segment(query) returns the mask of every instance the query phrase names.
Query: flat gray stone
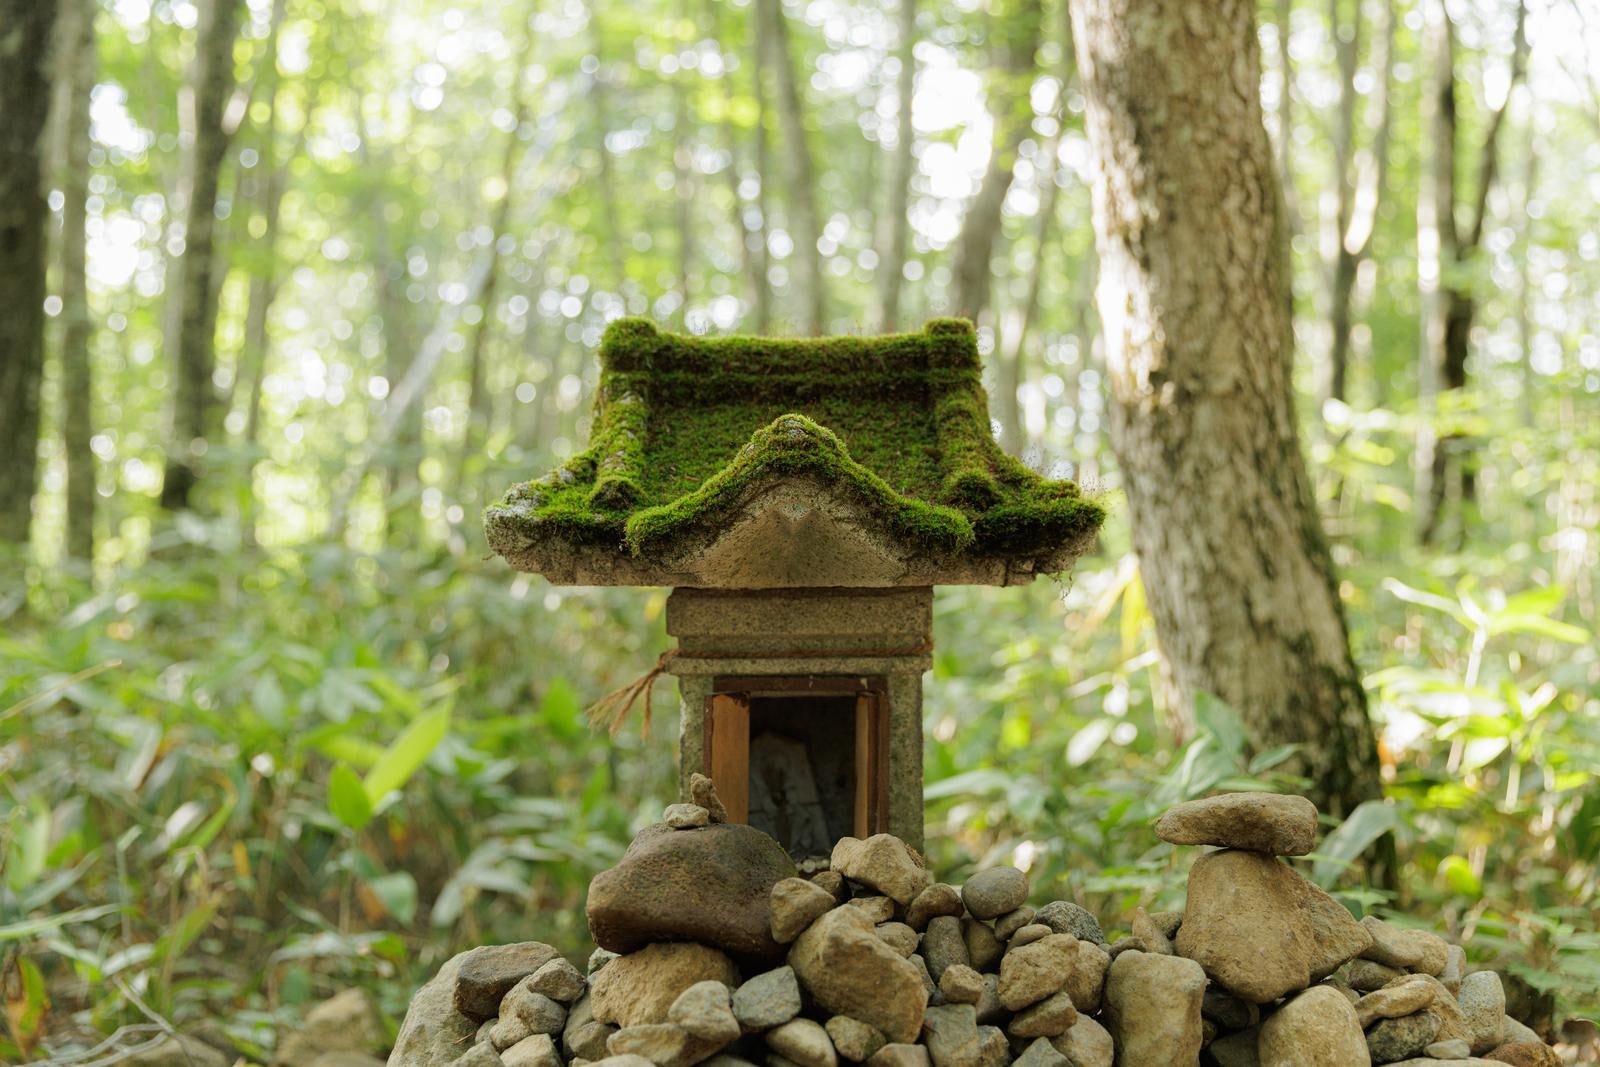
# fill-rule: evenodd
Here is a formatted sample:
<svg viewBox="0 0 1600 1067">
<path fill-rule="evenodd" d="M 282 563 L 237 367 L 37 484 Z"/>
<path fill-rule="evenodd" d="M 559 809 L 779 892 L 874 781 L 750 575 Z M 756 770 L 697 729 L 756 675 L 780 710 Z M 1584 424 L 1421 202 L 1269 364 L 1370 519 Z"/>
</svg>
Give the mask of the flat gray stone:
<svg viewBox="0 0 1600 1067">
<path fill-rule="evenodd" d="M 1317 831 L 1317 808 L 1304 797 L 1285 794 L 1254 792 L 1236 792 L 1180 803 L 1164 813 L 1155 825 L 1155 834 L 1163 840 L 1179 845 L 1211 845 L 1286 856 L 1306 855 L 1314 848 Z"/>
<path fill-rule="evenodd" d="M 970 914 L 979 919 L 990 920 L 1017 909 L 1026 902 L 1029 891 L 1028 877 L 1016 867 L 1003 866 L 989 869 L 973 875 L 962 887 L 961 894 L 963 903 Z"/>
<path fill-rule="evenodd" d="M 760 1032 L 783 1024 L 794 1018 L 800 1013 L 802 1006 L 799 984 L 792 967 L 784 966 L 749 979 L 737 988 L 732 994 L 732 1011 L 744 1032 Z"/>
</svg>

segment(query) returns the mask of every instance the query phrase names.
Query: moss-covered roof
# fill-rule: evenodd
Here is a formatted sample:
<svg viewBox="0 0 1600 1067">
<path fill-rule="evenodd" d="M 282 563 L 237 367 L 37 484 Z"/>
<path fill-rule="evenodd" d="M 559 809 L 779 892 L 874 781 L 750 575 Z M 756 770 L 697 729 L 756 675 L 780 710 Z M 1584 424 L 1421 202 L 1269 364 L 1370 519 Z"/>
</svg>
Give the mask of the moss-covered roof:
<svg viewBox="0 0 1600 1067">
<path fill-rule="evenodd" d="M 661 332 L 648 319 L 628 318 L 610 324 L 599 349 L 602 366 L 589 447 L 558 469 L 514 488 L 484 516 L 491 547 L 521 568 L 555 574 L 576 554 L 593 562 L 613 553 L 625 575 L 673 574 L 687 542 L 704 544 L 745 511 L 753 493 L 782 480 L 810 479 L 841 499 L 901 555 L 946 562 L 974 556 L 1018 563 L 1023 571 L 1064 569 L 1098 529 L 1104 511 L 1072 482 L 1048 480 L 1002 452 L 992 438 L 973 327 L 965 320 L 934 320 L 917 333 L 801 340 L 758 337 L 695 337 Z"/>
</svg>

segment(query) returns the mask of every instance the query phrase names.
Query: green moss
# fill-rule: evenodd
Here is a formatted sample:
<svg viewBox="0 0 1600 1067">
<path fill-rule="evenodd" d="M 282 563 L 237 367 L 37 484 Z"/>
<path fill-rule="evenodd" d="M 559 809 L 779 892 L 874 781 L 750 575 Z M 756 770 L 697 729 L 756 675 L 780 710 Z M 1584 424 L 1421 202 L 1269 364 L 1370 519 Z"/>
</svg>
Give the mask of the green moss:
<svg viewBox="0 0 1600 1067">
<path fill-rule="evenodd" d="M 602 372 L 590 446 L 558 471 L 516 487 L 486 513 L 485 520 L 526 540 L 614 546 L 644 557 L 667 553 L 677 538 L 724 523 L 752 485 L 771 478 L 812 476 L 855 496 L 889 534 L 928 554 L 947 555 L 973 550 L 1007 556 L 1041 555 L 1093 533 L 1104 513 L 1070 482 L 1047 480 L 1004 454 L 991 437 L 974 332 L 965 320 L 933 320 L 922 331 L 870 338 L 852 337 L 794 340 L 753 337 L 702 338 L 662 333 L 648 319 L 621 319 L 609 325 L 601 345 Z"/>
</svg>

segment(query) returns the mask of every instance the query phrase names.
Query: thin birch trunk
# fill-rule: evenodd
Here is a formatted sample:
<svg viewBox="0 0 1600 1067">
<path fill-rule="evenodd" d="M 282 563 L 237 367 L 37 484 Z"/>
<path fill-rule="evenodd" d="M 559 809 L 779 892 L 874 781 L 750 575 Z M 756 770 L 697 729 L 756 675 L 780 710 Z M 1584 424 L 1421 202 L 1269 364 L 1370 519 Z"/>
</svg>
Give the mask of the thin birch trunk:
<svg viewBox="0 0 1600 1067">
<path fill-rule="evenodd" d="M 996 97 L 991 106 L 996 134 L 989 161 L 978 190 L 966 212 L 953 250 L 950 313 L 977 322 L 989 306 L 993 283 L 992 260 L 1000 236 L 1003 205 L 1012 182 L 1018 148 L 1031 130 L 1033 117 L 1029 91 L 1036 68 L 1036 53 L 1041 40 L 1042 14 L 1039 0 L 1019 0 L 1018 8 L 1004 15 L 1002 54 L 996 81 Z M 1001 33 L 1000 19 L 996 18 L 996 33 Z"/>
<path fill-rule="evenodd" d="M 782 0 L 756 0 L 758 47 L 768 54 L 782 133 L 789 214 L 785 224 L 794 246 L 794 267 L 791 274 L 796 290 L 800 314 L 798 322 L 801 332 L 809 337 L 824 333 L 826 301 L 822 257 L 818 245 L 822 232 L 816 197 L 815 169 L 810 146 L 800 77 L 795 62 Z"/>
<path fill-rule="evenodd" d="M 209 439 L 217 428 L 218 404 L 213 384 L 217 306 L 215 280 L 218 263 L 215 210 L 220 176 L 229 138 L 223 122 L 234 87 L 233 49 L 238 27 L 240 0 L 210 0 L 200 5 L 193 83 L 194 135 L 180 276 L 169 298 L 178 301 L 172 428 L 160 496 L 161 506 L 169 511 L 190 508 Z"/>
<path fill-rule="evenodd" d="M 896 85 L 898 104 L 897 139 L 889 180 L 887 201 L 878 229 L 878 290 L 873 322 L 879 332 L 893 331 L 898 325 L 910 226 L 909 221 L 910 186 L 915 164 L 915 132 L 912 119 L 916 74 L 916 0 L 900 0 L 897 49 L 898 68 Z"/>
<path fill-rule="evenodd" d="M 64 0 L 57 41 L 57 78 L 60 86 L 62 151 L 59 187 L 62 194 L 62 236 L 60 248 L 61 343 L 60 358 L 63 451 L 66 463 L 66 549 L 73 558 L 94 560 L 94 522 L 96 507 L 96 464 L 91 446 L 93 382 L 90 355 L 92 325 L 87 292 L 86 253 L 87 206 L 90 171 L 90 107 L 97 66 L 93 0 Z"/>
</svg>

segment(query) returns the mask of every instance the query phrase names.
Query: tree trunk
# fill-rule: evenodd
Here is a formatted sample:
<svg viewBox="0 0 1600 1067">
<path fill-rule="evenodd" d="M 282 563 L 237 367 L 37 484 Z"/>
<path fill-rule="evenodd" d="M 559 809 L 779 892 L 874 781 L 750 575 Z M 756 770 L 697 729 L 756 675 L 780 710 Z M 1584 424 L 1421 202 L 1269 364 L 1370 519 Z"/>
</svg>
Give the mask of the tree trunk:
<svg viewBox="0 0 1600 1067">
<path fill-rule="evenodd" d="M 1423 361 L 1428 370 L 1423 379 L 1434 388 L 1424 392 L 1425 407 L 1437 412 L 1437 396 L 1465 388 L 1477 304 L 1471 276 L 1471 262 L 1480 247 L 1489 198 L 1498 180 L 1500 135 L 1514 90 L 1525 74 L 1527 56 L 1526 3 L 1519 3 L 1505 99 L 1491 112 L 1477 155 L 1477 179 L 1465 226 L 1458 224 L 1456 157 L 1458 130 L 1454 67 L 1454 29 L 1442 0 L 1437 0 L 1428 11 L 1425 33 L 1432 85 L 1426 91 L 1432 139 L 1427 204 L 1433 213 L 1431 231 L 1419 234 L 1425 317 Z M 1439 438 L 1435 429 L 1426 426 L 1418 439 L 1418 469 L 1421 476 L 1419 538 L 1424 544 L 1433 543 L 1441 530 L 1452 489 L 1460 504 L 1460 533 L 1464 538 L 1468 522 L 1465 507 L 1475 497 L 1475 473 L 1466 436 L 1450 432 Z M 1431 278 L 1426 266 L 1430 252 L 1437 262 Z"/>
<path fill-rule="evenodd" d="M 1276 108 L 1278 173 L 1283 197 L 1286 234 L 1291 237 L 1299 231 L 1299 217 L 1298 198 L 1294 185 L 1294 171 L 1292 164 L 1293 109 L 1295 89 L 1291 42 L 1293 10 L 1293 0 L 1276 0 L 1277 46 L 1277 60 L 1279 80 L 1279 94 Z"/>
<path fill-rule="evenodd" d="M 1332 270 L 1329 281 L 1329 312 L 1330 334 L 1327 396 L 1341 402 L 1347 399 L 1354 291 L 1360 266 L 1368 256 L 1387 181 L 1392 112 L 1393 47 L 1397 19 L 1393 0 L 1378 0 L 1384 13 L 1378 52 L 1372 63 L 1380 78 L 1375 97 L 1368 106 L 1372 141 L 1352 174 L 1351 151 L 1353 144 L 1355 100 L 1357 96 L 1355 46 L 1360 33 L 1352 33 L 1349 49 L 1341 49 L 1341 67 L 1340 142 L 1344 147 L 1336 167 L 1338 201 L 1333 224 Z M 1362 16 L 1358 6 L 1356 16 L 1358 27 Z"/>
<path fill-rule="evenodd" d="M 36 478 L 44 340 L 44 301 L 46 289 L 46 223 L 49 217 L 41 175 L 41 152 L 50 96 L 47 66 L 56 7 L 54 0 L 0 0 L 0 159 L 0 320 L 0 457 L 0 544 L 28 542 Z"/>
<path fill-rule="evenodd" d="M 1000 235 L 1003 205 L 1012 182 L 1018 147 L 1031 131 L 1033 115 L 1029 91 L 1036 68 L 1035 56 L 1041 39 L 1042 15 L 1039 0 L 1020 0 L 1015 8 L 991 21 L 1001 41 L 1001 58 L 992 108 L 996 137 L 981 185 L 965 215 L 953 251 L 950 314 L 977 321 L 988 307 L 992 288 L 992 258 Z"/>
<path fill-rule="evenodd" d="M 605 244 L 614 290 L 619 298 L 625 298 L 626 262 L 622 236 L 623 231 L 607 139 L 610 129 L 610 112 L 609 91 L 606 81 L 604 39 L 599 19 L 600 5 L 592 2 L 589 7 L 590 38 L 596 65 L 589 94 L 597 136 L 597 175 L 602 207 L 605 214 Z"/>
<path fill-rule="evenodd" d="M 223 120 L 234 86 L 233 50 L 240 6 L 238 0 L 208 0 L 200 5 L 193 69 L 194 136 L 180 275 L 168 298 L 178 301 L 173 423 L 160 497 L 161 507 L 172 510 L 190 508 L 207 442 L 216 422 L 218 404 L 214 388 L 217 262 L 215 209 L 220 174 L 229 139 Z"/>
<path fill-rule="evenodd" d="M 825 330 L 825 297 L 822 257 L 818 247 L 822 229 L 816 198 L 814 170 L 801 87 L 781 0 L 756 0 L 758 50 L 767 53 L 776 85 L 774 91 L 783 135 L 789 211 L 786 227 L 794 245 L 794 268 L 792 272 L 800 310 L 799 325 L 803 334 L 816 337 Z"/>
<path fill-rule="evenodd" d="M 1072 0 L 1071 9 L 1096 179 L 1094 214 L 1101 268 L 1098 299 L 1106 334 L 1112 444 L 1123 472 L 1134 540 L 1158 636 L 1184 703 L 1207 691 L 1238 709 L 1256 751 L 1291 742 L 1306 746 L 1291 766 L 1312 779 L 1311 797 L 1326 811 L 1340 815 L 1381 792 L 1376 745 L 1297 431 L 1292 385 L 1291 285 L 1281 196 L 1260 104 L 1255 4 L 1249 0 L 1217 0 L 1199 20 L 1178 5 L 1125 0 Z"/>
<path fill-rule="evenodd" d="M 898 109 L 897 140 L 889 180 L 887 203 L 879 227 L 878 289 L 874 324 L 879 332 L 892 332 L 898 326 L 900 298 L 909 237 L 909 208 L 910 184 L 915 164 L 912 112 L 915 87 L 916 0 L 900 0 L 897 87 Z"/>
<path fill-rule="evenodd" d="M 90 443 L 93 431 L 90 350 L 92 328 L 87 293 L 86 256 L 87 199 L 89 194 L 90 98 L 97 71 L 93 0 L 68 0 L 60 14 L 57 41 L 57 78 L 60 89 L 62 148 L 59 186 L 63 197 L 60 255 L 61 336 L 60 365 L 63 451 L 66 463 L 66 550 L 71 557 L 92 561 L 94 555 L 95 459 Z"/>
</svg>

